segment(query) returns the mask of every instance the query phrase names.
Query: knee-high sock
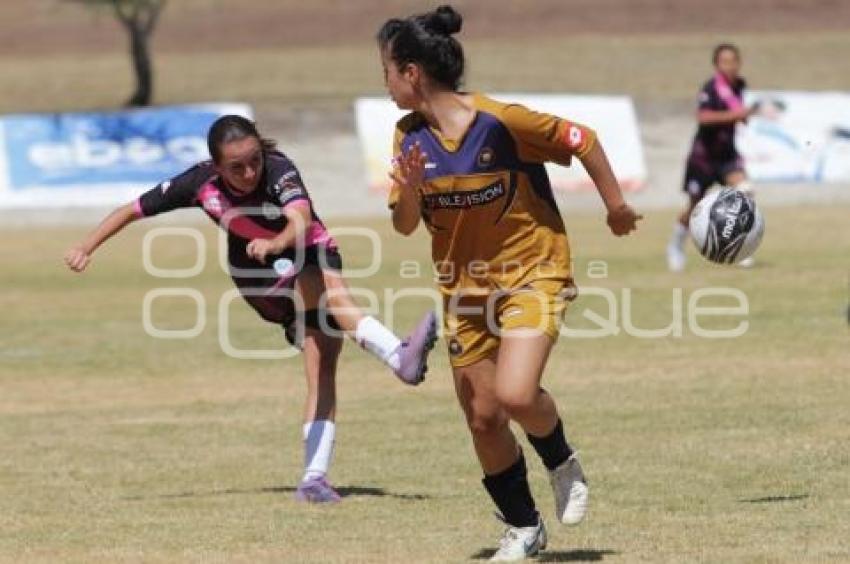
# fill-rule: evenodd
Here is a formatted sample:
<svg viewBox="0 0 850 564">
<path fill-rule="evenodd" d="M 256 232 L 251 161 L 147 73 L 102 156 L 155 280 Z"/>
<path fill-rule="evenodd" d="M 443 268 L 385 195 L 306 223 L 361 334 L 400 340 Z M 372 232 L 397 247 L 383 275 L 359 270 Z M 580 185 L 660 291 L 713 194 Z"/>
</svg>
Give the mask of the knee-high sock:
<svg viewBox="0 0 850 564">
<path fill-rule="evenodd" d="M 400 363 L 399 353 L 401 342 L 395 334 L 373 317 L 367 316 L 360 320 L 355 331 L 355 339 L 359 345 L 377 357 L 388 366 L 394 370 L 398 370 Z"/>
<path fill-rule="evenodd" d="M 514 527 L 528 527 L 535 526 L 538 522 L 539 518 L 527 479 L 527 470 L 524 457 L 520 454 L 518 460 L 510 467 L 498 474 L 485 476 L 482 482 L 507 523 Z"/>
<path fill-rule="evenodd" d="M 536 437 L 530 434 L 526 435 L 530 443 L 541 458 L 548 470 L 553 470 L 559 466 L 573 455 L 573 451 L 567 442 L 564 433 L 561 419 L 558 419 L 557 423 L 549 435 L 542 437 Z"/>
<path fill-rule="evenodd" d="M 328 472 L 333 453 L 335 436 L 335 423 L 327 420 L 314 420 L 303 425 L 303 431 L 305 454 L 305 469 L 304 480 L 325 476 Z"/>
</svg>

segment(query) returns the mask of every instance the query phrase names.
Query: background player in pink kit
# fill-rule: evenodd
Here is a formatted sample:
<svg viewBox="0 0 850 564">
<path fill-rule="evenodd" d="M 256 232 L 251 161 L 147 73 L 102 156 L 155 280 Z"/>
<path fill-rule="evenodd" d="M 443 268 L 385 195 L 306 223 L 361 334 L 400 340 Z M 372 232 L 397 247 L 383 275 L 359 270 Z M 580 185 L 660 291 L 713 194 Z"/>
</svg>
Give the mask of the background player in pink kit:
<svg viewBox="0 0 850 564">
<path fill-rule="evenodd" d="M 676 221 L 667 249 L 668 268 L 672 271 L 681 271 L 685 268 L 686 259 L 684 247 L 688 234 L 688 225 L 690 214 L 709 188 L 716 184 L 742 189 L 749 190 L 744 163 L 735 146 L 735 128 L 738 123 L 745 122 L 757 110 L 757 106 L 746 108 L 743 102 L 743 93 L 747 82 L 740 76 L 741 60 L 739 48 L 732 44 L 724 43 L 715 47 L 712 58 L 716 74 L 703 85 L 699 94 L 697 115 L 698 127 L 687 161 L 683 189 L 688 195 L 687 206 Z M 743 266 L 750 266 L 754 263 L 751 257 L 739 262 Z"/>
<path fill-rule="evenodd" d="M 423 318 L 410 337 L 402 341 L 373 317 L 363 315 L 351 298 L 340 272 L 343 264 L 336 244 L 315 212 L 295 165 L 282 153 L 276 150 L 274 142 L 261 137 L 253 123 L 242 116 L 230 115 L 218 119 L 209 130 L 208 143 L 212 160 L 203 162 L 141 195 L 138 199 L 114 210 L 97 228 L 65 254 L 65 262 L 74 272 L 82 272 L 90 263 L 92 253 L 109 238 L 135 220 L 186 207 L 199 207 L 228 233 L 228 262 L 232 277 L 244 298 L 264 320 L 281 325 L 289 342 L 303 350 L 308 389 L 304 415 L 305 474 L 296 492 L 297 499 L 315 502 L 338 502 L 339 497 L 326 478 L 333 450 L 336 412 L 335 375 L 341 346 L 340 329 L 381 360 L 404 382 L 415 386 L 424 378 L 426 357 L 436 338 L 436 319 L 431 311 Z"/>
</svg>

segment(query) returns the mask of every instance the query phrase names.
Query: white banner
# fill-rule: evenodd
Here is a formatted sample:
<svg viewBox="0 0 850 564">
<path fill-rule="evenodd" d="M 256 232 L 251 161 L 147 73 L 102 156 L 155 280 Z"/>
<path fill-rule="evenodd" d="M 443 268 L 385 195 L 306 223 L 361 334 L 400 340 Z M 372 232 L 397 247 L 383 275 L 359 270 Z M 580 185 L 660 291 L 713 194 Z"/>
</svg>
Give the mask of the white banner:
<svg viewBox="0 0 850 564">
<path fill-rule="evenodd" d="M 747 105 L 759 102 L 759 111 L 749 119 L 748 125 L 738 128 L 736 141 L 749 175 L 754 181 L 779 182 L 850 182 L 850 94 L 838 92 L 754 91 L 746 94 Z"/>
<path fill-rule="evenodd" d="M 587 125 L 595 130 L 612 164 L 613 169 L 624 190 L 633 191 L 642 189 L 648 177 L 634 107 L 631 98 L 619 96 L 585 96 L 569 95 L 513 94 L 492 94 L 495 100 L 522 104 L 534 110 L 553 114 Z M 383 194 L 389 189 L 388 174 L 392 157 L 392 143 L 396 122 L 408 112 L 398 109 L 392 100 L 381 98 L 361 98 L 356 101 L 356 117 L 358 133 L 365 159 L 370 190 Z M 574 159 L 574 164 L 568 168 L 550 164 L 547 168 L 554 189 L 560 191 L 591 189 L 593 185 L 580 163 Z"/>
</svg>

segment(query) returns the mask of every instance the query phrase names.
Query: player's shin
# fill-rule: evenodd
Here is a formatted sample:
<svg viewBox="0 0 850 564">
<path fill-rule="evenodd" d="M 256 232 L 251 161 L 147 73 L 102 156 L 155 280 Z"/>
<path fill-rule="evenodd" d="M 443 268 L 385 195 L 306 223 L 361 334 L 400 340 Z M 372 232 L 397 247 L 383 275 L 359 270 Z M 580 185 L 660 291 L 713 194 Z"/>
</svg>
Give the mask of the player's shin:
<svg viewBox="0 0 850 564">
<path fill-rule="evenodd" d="M 683 270 L 686 262 L 685 245 L 688 234 L 688 227 L 680 221 L 675 221 L 672 233 L 666 249 L 668 267 L 670 271 L 679 272 Z"/>
<path fill-rule="evenodd" d="M 335 422 L 327 420 L 314 420 L 303 424 L 303 433 L 305 457 L 305 468 L 304 481 L 321 478 L 327 475 L 332 458 L 335 440 Z"/>
<path fill-rule="evenodd" d="M 564 462 L 573 454 L 573 450 L 567 442 L 564 434 L 562 422 L 559 417 L 553 430 L 545 436 L 536 436 L 527 433 L 528 440 L 539 456 L 548 470 L 553 470 Z"/>
<path fill-rule="evenodd" d="M 508 468 L 496 474 L 484 476 L 482 483 L 501 513 L 506 523 L 514 527 L 531 527 L 537 525 L 539 518 L 527 479 L 527 469 L 524 457 L 521 452 L 516 462 Z"/>
</svg>

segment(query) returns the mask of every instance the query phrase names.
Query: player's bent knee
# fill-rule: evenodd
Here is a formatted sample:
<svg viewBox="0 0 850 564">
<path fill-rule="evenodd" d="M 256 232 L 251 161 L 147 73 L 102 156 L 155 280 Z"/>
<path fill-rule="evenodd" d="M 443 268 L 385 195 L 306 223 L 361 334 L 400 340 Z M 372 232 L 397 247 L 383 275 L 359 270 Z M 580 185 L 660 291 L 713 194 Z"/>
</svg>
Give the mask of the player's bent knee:
<svg viewBox="0 0 850 564">
<path fill-rule="evenodd" d="M 339 342 L 343 335 L 340 327 L 333 316 L 327 309 L 310 309 L 295 317 L 286 320 L 283 324 L 285 336 L 288 342 L 299 349 L 303 349 L 303 341 L 309 329 L 315 332 L 316 345 L 320 347 L 340 346 Z"/>
<path fill-rule="evenodd" d="M 538 399 L 540 392 L 539 388 L 532 392 L 528 392 L 513 390 L 508 390 L 501 392 L 496 392 L 501 406 L 512 418 L 520 417 L 534 411 L 536 408 Z"/>
<path fill-rule="evenodd" d="M 496 434 L 502 432 L 504 428 L 508 426 L 508 421 L 504 414 L 498 413 L 480 414 L 472 413 L 467 416 L 467 423 L 471 433 L 477 436 L 483 436 Z"/>
</svg>

